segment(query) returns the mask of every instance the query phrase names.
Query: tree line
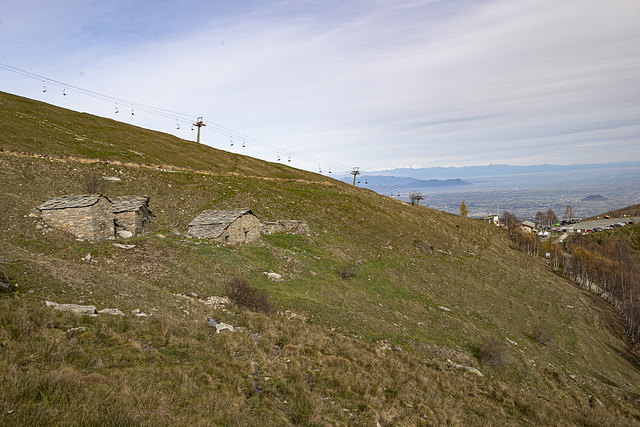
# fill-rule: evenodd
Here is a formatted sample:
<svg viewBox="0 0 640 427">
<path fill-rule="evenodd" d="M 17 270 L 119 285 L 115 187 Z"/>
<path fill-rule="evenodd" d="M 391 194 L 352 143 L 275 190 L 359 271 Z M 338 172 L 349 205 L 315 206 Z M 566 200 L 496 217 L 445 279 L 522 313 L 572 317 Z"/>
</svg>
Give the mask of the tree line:
<svg viewBox="0 0 640 427">
<path fill-rule="evenodd" d="M 516 215 L 505 211 L 501 220 L 515 244 L 530 255 L 538 256 L 540 252 L 544 252 L 552 267 L 585 289 L 596 293 L 620 310 L 627 327 L 626 333 L 632 343 L 640 342 L 640 254 L 631 239 L 634 233 L 635 227 L 630 235 L 619 233 L 609 235 L 597 234 L 582 235 L 575 234 L 566 239 L 564 243 L 552 243 L 550 239 L 543 246 L 538 235 L 524 231 Z M 544 218 L 537 224 L 547 224 L 554 219 L 550 212 L 544 213 Z"/>
<path fill-rule="evenodd" d="M 633 247 L 629 236 L 621 233 L 603 236 L 591 235 L 575 235 L 566 240 L 564 250 L 553 250 L 554 265 L 562 269 L 563 273 L 583 288 L 598 294 L 607 301 L 619 309 L 626 323 L 628 336 L 633 343 L 640 341 L 640 279 L 639 254 Z"/>
</svg>

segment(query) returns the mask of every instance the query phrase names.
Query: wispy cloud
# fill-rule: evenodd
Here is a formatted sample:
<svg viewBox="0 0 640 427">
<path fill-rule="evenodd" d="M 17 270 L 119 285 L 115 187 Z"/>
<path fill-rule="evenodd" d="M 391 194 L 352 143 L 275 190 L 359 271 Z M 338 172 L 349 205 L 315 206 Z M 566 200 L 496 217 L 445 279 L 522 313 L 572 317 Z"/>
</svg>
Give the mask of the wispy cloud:
<svg viewBox="0 0 640 427">
<path fill-rule="evenodd" d="M 152 7 L 136 2 L 114 2 L 81 7 L 83 2 L 35 2 L 32 15 L 18 10 L 16 1 L 0 25 L 0 36 L 5 40 L 21 32 L 25 39 L 13 45 L 0 45 L 3 61 L 40 69 L 60 80 L 146 104 L 197 115 L 282 148 L 342 165 L 357 165 L 370 169 L 420 163 L 426 166 L 501 163 L 574 163 L 640 159 L 640 44 L 640 5 L 631 0 L 615 1 L 593 0 L 558 2 L 549 0 L 495 1 L 308 2 L 284 1 L 253 1 L 228 8 L 218 4 L 154 2 Z M 140 116 L 138 124 L 168 131 L 174 126 L 166 118 Z M 9 90 L 29 96 L 28 83 L 11 78 Z M 94 100 L 79 101 L 72 108 L 109 111 Z M 207 142 L 222 147 L 228 137 L 209 132 Z M 271 151 L 256 151 L 249 154 L 273 158 Z"/>
</svg>

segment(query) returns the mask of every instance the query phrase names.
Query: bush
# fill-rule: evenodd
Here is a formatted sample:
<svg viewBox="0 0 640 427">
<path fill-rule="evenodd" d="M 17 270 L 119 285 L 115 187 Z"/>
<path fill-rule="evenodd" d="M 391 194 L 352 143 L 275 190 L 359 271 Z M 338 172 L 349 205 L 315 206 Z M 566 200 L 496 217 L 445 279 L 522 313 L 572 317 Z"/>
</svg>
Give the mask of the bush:
<svg viewBox="0 0 640 427">
<path fill-rule="evenodd" d="M 531 338 L 535 341 L 541 344 L 546 345 L 553 343 L 554 339 L 549 326 L 546 322 L 540 322 L 533 326 L 531 334 Z"/>
<path fill-rule="evenodd" d="M 339 275 L 343 280 L 347 280 L 353 276 L 359 271 L 359 267 L 355 264 L 351 262 L 345 262 L 340 269 L 339 274 Z"/>
<path fill-rule="evenodd" d="M 102 174 L 96 171 L 85 171 L 79 179 L 82 192 L 88 194 L 106 193 L 108 185 L 107 181 L 103 178 Z"/>
<path fill-rule="evenodd" d="M 253 287 L 248 283 L 246 279 L 240 278 L 233 278 L 225 284 L 225 292 L 230 300 L 239 307 L 258 312 L 269 314 L 275 312 L 275 308 L 269 300 L 266 290 Z"/>
<path fill-rule="evenodd" d="M 416 248 L 421 252 L 429 254 L 433 252 L 434 250 L 433 246 L 431 246 L 428 242 L 424 241 L 419 241 L 417 242 L 416 243 Z"/>
<path fill-rule="evenodd" d="M 487 365 L 503 365 L 511 362 L 511 356 L 507 343 L 492 337 L 484 341 L 480 346 L 480 358 L 483 363 Z"/>
</svg>

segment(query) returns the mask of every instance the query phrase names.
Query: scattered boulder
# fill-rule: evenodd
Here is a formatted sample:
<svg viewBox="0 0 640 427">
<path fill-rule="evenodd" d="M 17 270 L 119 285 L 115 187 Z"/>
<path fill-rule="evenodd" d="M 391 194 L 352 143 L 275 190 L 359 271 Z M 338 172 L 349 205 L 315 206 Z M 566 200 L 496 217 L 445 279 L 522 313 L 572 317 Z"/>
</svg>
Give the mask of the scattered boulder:
<svg viewBox="0 0 640 427">
<path fill-rule="evenodd" d="M 81 259 L 86 262 L 93 260 L 92 259 L 92 255 L 89 253 L 88 252 L 86 256 Z"/>
<path fill-rule="evenodd" d="M 211 296 L 202 302 L 206 305 L 210 306 L 216 309 L 221 309 L 225 310 L 225 306 L 231 304 L 231 302 L 227 296 Z"/>
<path fill-rule="evenodd" d="M 266 274 L 270 280 L 275 281 L 281 281 L 282 279 L 282 275 L 279 274 L 274 272 L 264 272 L 264 274 Z"/>
<path fill-rule="evenodd" d="M 0 281 L 0 291 L 6 291 L 10 290 L 11 285 L 9 284 L 11 283 L 5 283 L 7 282 Z"/>
<path fill-rule="evenodd" d="M 125 230 L 118 230 L 117 234 L 118 234 L 119 237 L 124 238 L 129 238 L 133 237 L 133 233 L 131 231 Z"/>
<path fill-rule="evenodd" d="M 97 317 L 96 307 L 92 305 L 65 304 L 60 304 L 53 302 L 49 301 L 45 301 L 46 306 L 55 308 L 54 310 L 70 312 L 81 315 L 86 315 L 92 317 Z"/>
<path fill-rule="evenodd" d="M 120 316 L 125 316 L 125 314 L 120 310 L 116 308 L 104 308 L 104 309 L 97 311 L 97 313 L 102 314 L 108 314 Z"/>
<path fill-rule="evenodd" d="M 139 309 L 136 309 L 131 312 L 131 313 L 135 315 L 137 317 L 148 317 L 148 314 L 147 314 L 143 312 Z"/>
<path fill-rule="evenodd" d="M 477 375 L 481 377 L 485 376 L 476 368 L 471 367 L 458 364 L 454 363 L 450 360 L 447 360 L 448 364 L 453 367 L 460 369 L 462 369 Z"/>
<path fill-rule="evenodd" d="M 452 310 L 446 307 L 442 306 L 439 306 L 437 307 L 444 311 L 449 312 L 453 311 Z"/>
<path fill-rule="evenodd" d="M 216 333 L 220 333 L 223 330 L 229 330 L 232 332 L 236 331 L 235 330 L 235 328 L 231 325 L 221 322 L 215 325 L 216 329 Z"/>
<path fill-rule="evenodd" d="M 117 243 L 113 243 L 113 246 L 124 249 L 131 249 L 135 247 L 135 245 L 131 244 L 128 245 L 124 244 Z"/>
</svg>

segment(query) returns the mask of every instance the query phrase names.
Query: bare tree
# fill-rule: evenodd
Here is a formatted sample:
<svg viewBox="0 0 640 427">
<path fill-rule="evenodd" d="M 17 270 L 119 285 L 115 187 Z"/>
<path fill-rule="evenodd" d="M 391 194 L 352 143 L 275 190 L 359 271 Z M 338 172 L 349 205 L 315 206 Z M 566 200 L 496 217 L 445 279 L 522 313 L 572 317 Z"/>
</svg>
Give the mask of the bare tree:
<svg viewBox="0 0 640 427">
<path fill-rule="evenodd" d="M 565 211 L 564 218 L 569 220 L 570 221 L 573 217 L 572 206 L 569 204 L 568 204 Z"/>
<path fill-rule="evenodd" d="M 558 222 L 559 221 L 558 218 L 553 210 L 550 208 L 545 214 L 546 220 L 548 225 L 550 226 Z"/>
<path fill-rule="evenodd" d="M 104 193 L 107 191 L 108 183 L 103 177 L 100 172 L 91 170 L 92 171 L 87 171 L 82 174 L 79 179 L 79 183 L 83 192 L 87 194 L 91 194 Z"/>
<path fill-rule="evenodd" d="M 501 223 L 505 225 L 505 226 L 510 232 L 514 230 L 517 226 L 519 224 L 519 220 L 517 216 L 514 214 L 507 211 L 505 211 L 501 219 Z"/>
</svg>

